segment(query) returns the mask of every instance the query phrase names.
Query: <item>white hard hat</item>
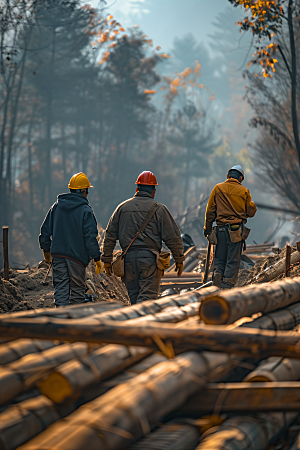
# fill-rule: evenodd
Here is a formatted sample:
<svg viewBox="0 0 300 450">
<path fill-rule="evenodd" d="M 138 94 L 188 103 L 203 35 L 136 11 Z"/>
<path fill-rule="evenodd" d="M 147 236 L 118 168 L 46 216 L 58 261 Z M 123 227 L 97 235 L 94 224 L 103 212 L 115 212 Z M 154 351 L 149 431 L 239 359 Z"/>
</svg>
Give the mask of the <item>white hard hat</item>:
<svg viewBox="0 0 300 450">
<path fill-rule="evenodd" d="M 230 172 L 231 170 L 235 170 L 239 172 L 243 177 L 244 180 L 244 172 L 243 168 L 239 165 L 236 165 L 232 167 L 229 171 Z"/>
</svg>

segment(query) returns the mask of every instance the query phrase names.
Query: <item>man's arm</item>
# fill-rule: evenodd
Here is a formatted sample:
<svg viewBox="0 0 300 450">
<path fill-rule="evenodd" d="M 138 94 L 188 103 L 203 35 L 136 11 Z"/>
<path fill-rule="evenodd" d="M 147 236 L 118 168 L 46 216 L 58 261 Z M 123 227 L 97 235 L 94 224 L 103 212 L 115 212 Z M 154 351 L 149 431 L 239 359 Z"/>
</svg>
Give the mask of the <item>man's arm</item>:
<svg viewBox="0 0 300 450">
<path fill-rule="evenodd" d="M 252 202 L 252 198 L 249 190 L 248 189 L 246 204 L 246 213 L 247 217 L 254 217 L 255 213 L 256 215 L 257 208 L 254 202 L 253 200 Z"/>
<path fill-rule="evenodd" d="M 83 233 L 85 245 L 88 252 L 90 258 L 95 260 L 99 262 L 101 254 L 97 238 L 98 235 L 97 222 L 93 212 L 90 207 L 89 210 L 84 214 L 83 221 Z"/>
<path fill-rule="evenodd" d="M 39 238 L 39 242 L 40 248 L 46 252 L 46 253 L 50 252 L 52 234 L 53 232 L 53 220 L 52 216 L 54 207 L 52 206 L 49 210 L 41 226 Z"/>
<path fill-rule="evenodd" d="M 162 214 L 161 230 L 161 235 L 162 239 L 171 251 L 174 259 L 176 263 L 184 262 L 185 258 L 183 251 L 183 244 L 180 230 L 174 219 L 166 206 L 162 205 L 163 209 Z"/>
<path fill-rule="evenodd" d="M 216 211 L 215 192 L 216 186 L 212 191 L 209 198 L 207 205 L 206 211 L 205 218 L 204 230 L 209 231 L 212 229 L 213 222 L 215 221 L 217 213 Z"/>
<path fill-rule="evenodd" d="M 119 207 L 117 207 L 110 219 L 106 229 L 105 234 L 103 245 L 103 253 L 101 257 L 102 261 L 106 263 L 111 263 L 113 258 L 113 251 L 115 247 L 116 243 L 116 242 L 119 238 L 118 232 L 119 216 Z"/>
</svg>

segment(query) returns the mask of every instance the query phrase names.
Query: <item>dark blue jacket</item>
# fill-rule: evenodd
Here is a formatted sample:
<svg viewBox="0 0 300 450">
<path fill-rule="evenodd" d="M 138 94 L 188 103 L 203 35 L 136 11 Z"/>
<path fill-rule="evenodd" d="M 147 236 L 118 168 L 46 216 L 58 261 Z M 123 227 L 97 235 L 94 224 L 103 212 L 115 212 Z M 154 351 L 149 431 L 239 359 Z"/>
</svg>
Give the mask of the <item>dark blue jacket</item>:
<svg viewBox="0 0 300 450">
<path fill-rule="evenodd" d="M 68 193 L 57 196 L 57 200 L 49 210 L 41 227 L 41 231 L 39 237 L 40 248 L 47 252 L 50 251 L 52 256 L 60 256 L 72 259 L 80 263 L 86 267 L 91 259 L 98 259 L 101 255 L 98 243 L 96 238 L 98 234 L 96 219 L 87 199 L 82 194 L 74 193 Z"/>
</svg>

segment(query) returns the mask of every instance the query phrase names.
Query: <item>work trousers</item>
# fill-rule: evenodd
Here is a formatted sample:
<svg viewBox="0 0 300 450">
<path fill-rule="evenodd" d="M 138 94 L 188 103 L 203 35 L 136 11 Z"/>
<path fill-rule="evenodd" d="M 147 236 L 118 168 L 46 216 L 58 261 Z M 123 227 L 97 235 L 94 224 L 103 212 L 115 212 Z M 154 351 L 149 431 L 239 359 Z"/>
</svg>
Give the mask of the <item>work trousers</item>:
<svg viewBox="0 0 300 450">
<path fill-rule="evenodd" d="M 122 279 L 126 286 L 130 298 L 131 304 L 141 303 L 147 300 L 153 300 L 158 298 L 162 273 L 157 267 L 156 256 L 150 249 L 130 249 L 125 256 L 125 273 L 123 279 Z"/>
<path fill-rule="evenodd" d="M 227 226 L 218 226 L 216 232 L 217 237 L 217 241 L 216 249 L 214 257 L 214 266 L 213 275 L 217 273 L 221 274 L 222 279 L 221 286 L 222 288 L 229 289 L 233 287 L 237 282 L 241 259 L 242 250 L 243 246 L 243 241 L 236 243 L 231 243 L 229 232 Z"/>
<path fill-rule="evenodd" d="M 85 267 L 78 263 L 70 259 L 62 257 L 53 257 L 52 262 L 52 267 L 54 291 L 55 306 L 63 306 L 71 304 L 82 303 L 85 301 L 85 290 L 86 286 L 85 281 Z"/>
</svg>

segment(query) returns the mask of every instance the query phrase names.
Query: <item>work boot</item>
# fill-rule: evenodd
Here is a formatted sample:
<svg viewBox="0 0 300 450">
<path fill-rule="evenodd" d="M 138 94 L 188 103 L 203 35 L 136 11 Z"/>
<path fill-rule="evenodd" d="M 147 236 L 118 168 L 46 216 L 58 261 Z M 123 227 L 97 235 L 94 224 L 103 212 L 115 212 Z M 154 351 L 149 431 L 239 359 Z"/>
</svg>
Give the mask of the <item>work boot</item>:
<svg viewBox="0 0 300 450">
<path fill-rule="evenodd" d="M 213 274 L 212 282 L 213 286 L 215 286 L 219 288 L 220 289 L 221 289 L 222 275 L 219 273 L 217 272 Z"/>
</svg>

